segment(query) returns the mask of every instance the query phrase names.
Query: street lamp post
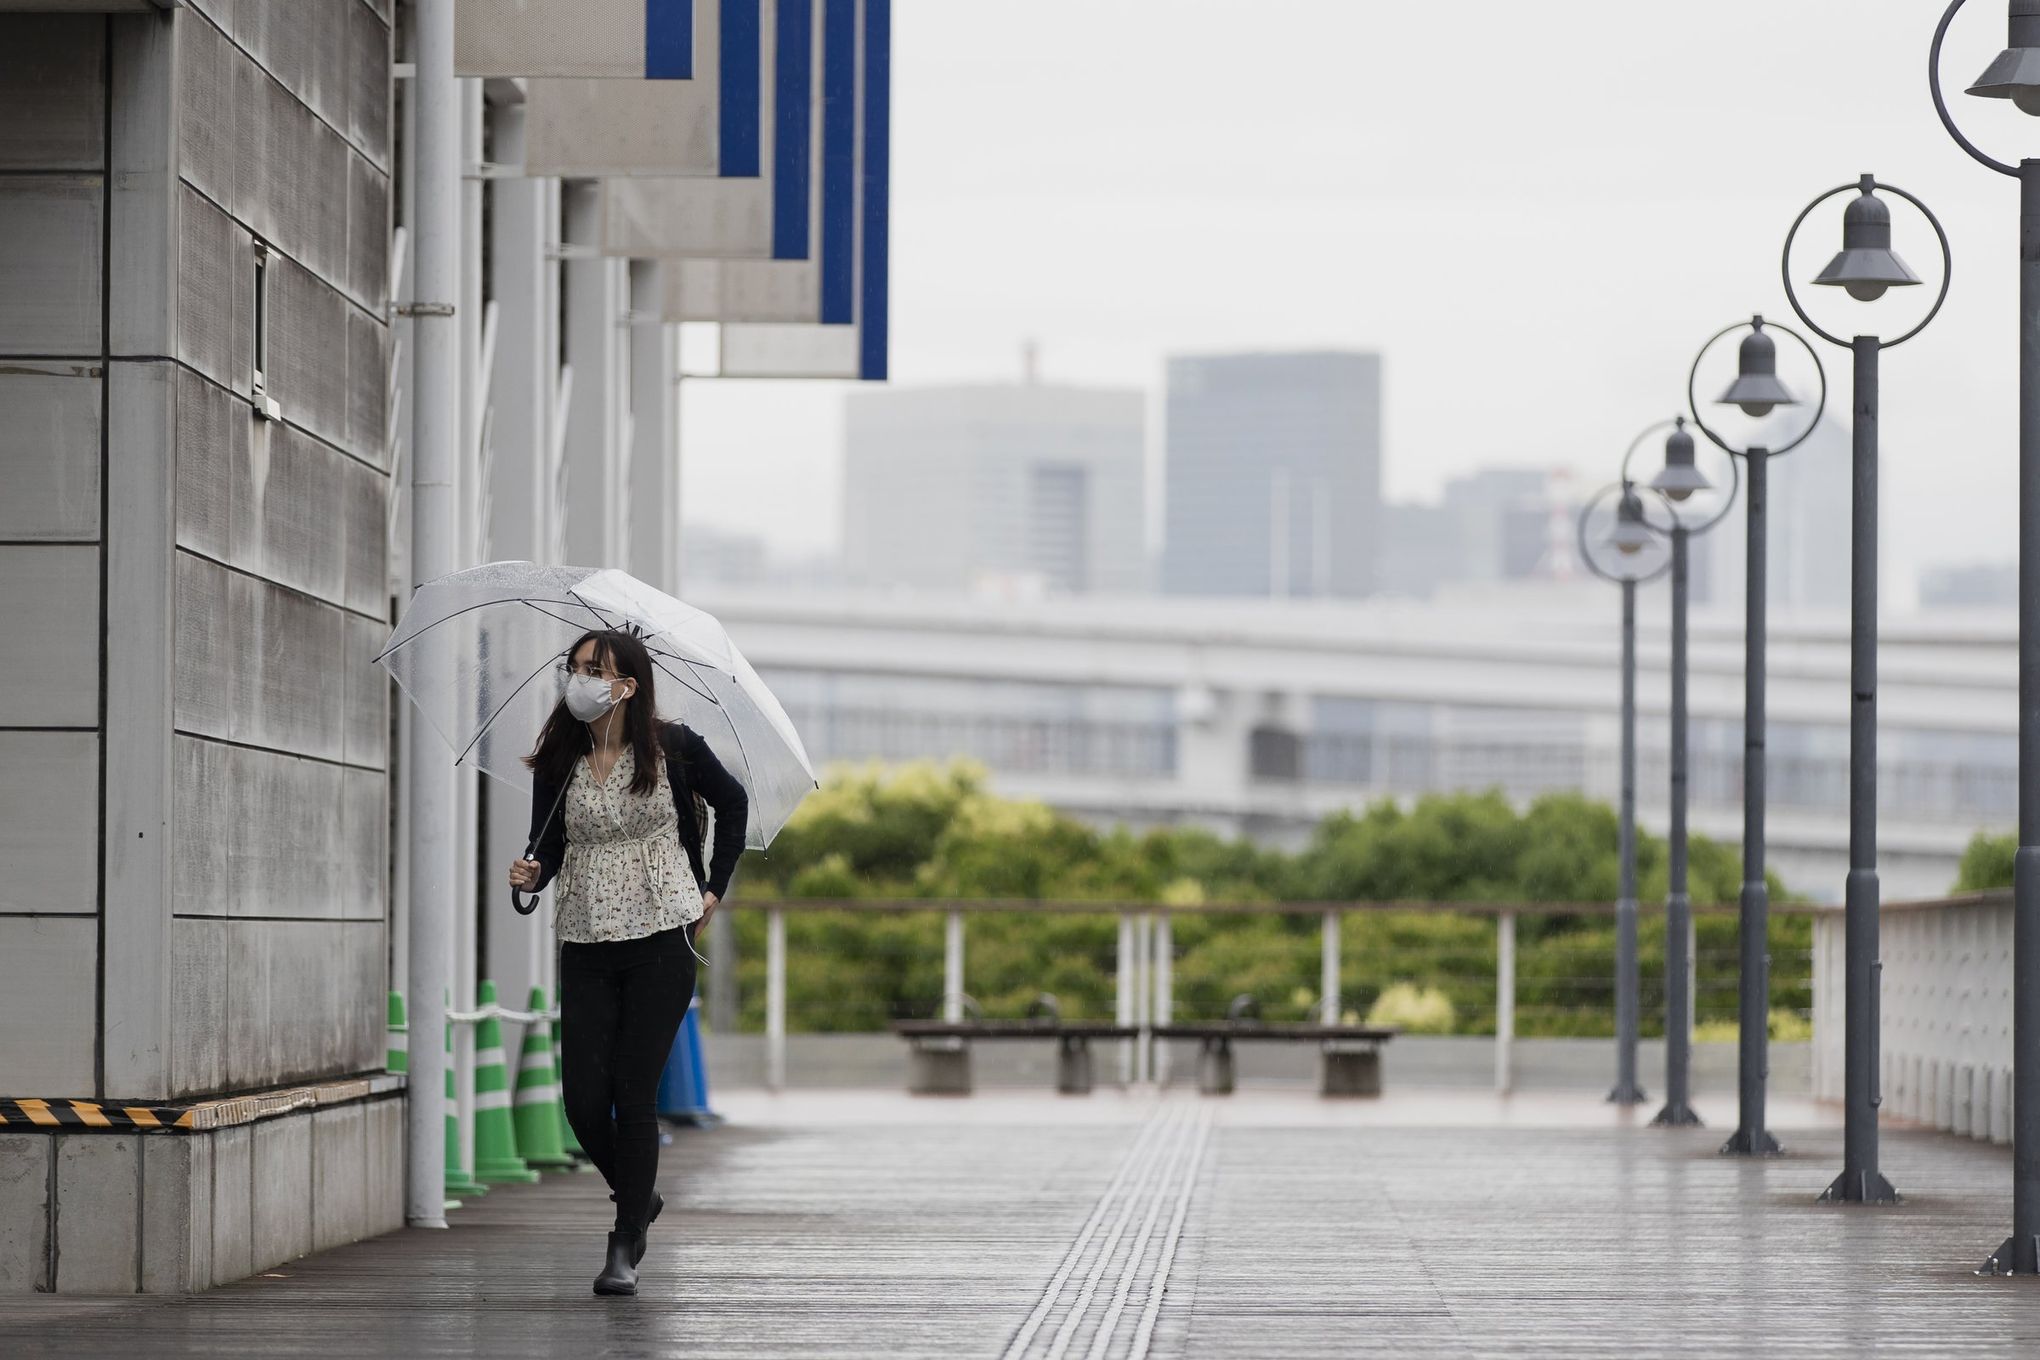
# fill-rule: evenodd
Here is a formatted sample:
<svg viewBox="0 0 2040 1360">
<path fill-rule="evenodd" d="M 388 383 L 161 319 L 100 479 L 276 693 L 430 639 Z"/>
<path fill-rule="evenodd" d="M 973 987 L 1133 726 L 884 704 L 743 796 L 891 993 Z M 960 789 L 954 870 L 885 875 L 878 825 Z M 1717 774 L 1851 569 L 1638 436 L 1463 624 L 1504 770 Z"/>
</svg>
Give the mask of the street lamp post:
<svg viewBox="0 0 2040 1360">
<path fill-rule="evenodd" d="M 1624 1106 L 1638 1105 L 1648 1099 L 1637 1078 L 1640 996 L 1635 818 L 1636 764 L 1636 593 L 1638 585 L 1656 580 L 1671 570 L 1668 552 L 1650 552 L 1665 541 L 1647 525 L 1642 501 L 1632 484 L 1626 481 L 1602 490 L 1583 507 L 1577 528 L 1582 561 L 1597 575 L 1621 586 L 1621 664 L 1619 850 L 1616 980 L 1617 1075 L 1607 1101 Z M 1590 521 L 1611 496 L 1616 500 L 1616 521 L 1612 532 L 1599 544 L 1589 532 Z M 1670 422 L 1646 430 L 1640 441 Z M 1604 565 L 1603 558 L 1610 547 L 1616 555 Z"/>
<path fill-rule="evenodd" d="M 2014 871 L 2013 1014 L 2013 1124 L 2014 1178 L 2012 1234 L 1985 1263 L 1980 1274 L 2040 1274 L 2040 160 L 2022 159 L 2016 167 L 1986 155 L 1959 130 L 1948 109 L 1940 85 L 1940 56 L 1947 29 L 1965 0 L 1952 0 L 1935 33 L 1929 55 L 1930 90 L 1936 110 L 1955 142 L 1984 166 L 2019 180 L 2021 191 L 2019 291 L 2019 579 L 2019 842 Z M 2040 116 L 2040 0 L 2010 0 L 2008 45 L 1967 93 L 1986 98 L 2009 98 L 2023 112 Z"/>
<path fill-rule="evenodd" d="M 1878 1133 L 1881 965 L 1878 960 L 1880 893 L 1877 871 L 1877 767 L 1879 387 L 1881 351 L 1917 336 L 1934 318 L 1947 297 L 1953 259 L 1942 225 L 1916 196 L 1865 173 L 1858 181 L 1828 190 L 1806 205 L 1788 233 L 1780 263 L 1786 294 L 1800 320 L 1821 339 L 1852 352 L 1854 365 L 1853 436 L 1850 787 L 1850 863 L 1845 892 L 1845 1125 L 1843 1170 L 1820 1198 L 1834 1203 L 1892 1203 L 1900 1197 L 1878 1167 Z M 1843 248 L 1813 282 L 1846 290 L 1857 301 L 1875 301 L 1891 288 L 1917 285 L 1919 280 L 1892 249 L 1891 211 L 1877 195 L 1881 188 L 1912 203 L 1936 230 L 1943 261 L 1940 293 L 1924 320 L 1893 340 L 1860 334 L 1847 341 L 1821 327 L 1802 306 L 1791 277 L 1791 252 L 1799 229 L 1817 206 L 1842 193 L 1857 192 L 1845 211 Z"/>
<path fill-rule="evenodd" d="M 1652 1121 L 1655 1126 L 1678 1127 L 1701 1123 L 1690 1104 L 1690 1045 L 1692 1021 L 1690 978 L 1691 907 L 1688 883 L 1687 824 L 1688 791 L 1687 630 L 1689 582 L 1689 547 L 1692 536 L 1711 530 L 1724 519 L 1735 498 L 1735 482 L 1713 514 L 1693 525 L 1678 513 L 1678 506 L 1712 485 L 1695 465 L 1696 446 L 1683 417 L 1676 417 L 1664 446 L 1665 463 L 1649 485 L 1667 502 L 1671 584 L 1670 669 L 1670 769 L 1666 916 L 1665 987 L 1666 1103 Z M 1630 465 L 1639 447 L 1661 424 L 1639 436 L 1623 459 L 1621 481 L 1631 485 Z M 1644 521 L 1640 500 L 1633 502 L 1639 525 Z M 1731 460 L 1731 475 L 1739 481 L 1739 471 Z"/>
<path fill-rule="evenodd" d="M 1810 343 L 1789 327 L 1768 327 L 1760 315 L 1723 329 L 1703 345 L 1689 373 L 1688 402 L 1695 423 L 1715 445 L 1746 463 L 1748 480 L 1746 561 L 1743 878 L 1739 917 L 1739 1120 L 1737 1130 L 1720 1151 L 1725 1155 L 1774 1155 L 1782 1150 L 1765 1125 L 1769 1009 L 1768 890 L 1765 874 L 1765 791 L 1768 475 L 1769 459 L 1787 454 L 1809 437 L 1818 423 L 1826 403 L 1825 371 Z M 1801 404 L 1777 377 L 1776 345 L 1768 329 L 1782 330 L 1806 349 L 1820 375 L 1820 398 L 1804 432 L 1778 449 L 1755 445 L 1738 448 L 1711 429 L 1700 415 L 1695 389 L 1699 367 L 1714 343 L 1747 327 L 1739 352 L 1738 377 L 1717 403 L 1735 405 L 1753 419 L 1770 415 L 1777 407 Z"/>
</svg>

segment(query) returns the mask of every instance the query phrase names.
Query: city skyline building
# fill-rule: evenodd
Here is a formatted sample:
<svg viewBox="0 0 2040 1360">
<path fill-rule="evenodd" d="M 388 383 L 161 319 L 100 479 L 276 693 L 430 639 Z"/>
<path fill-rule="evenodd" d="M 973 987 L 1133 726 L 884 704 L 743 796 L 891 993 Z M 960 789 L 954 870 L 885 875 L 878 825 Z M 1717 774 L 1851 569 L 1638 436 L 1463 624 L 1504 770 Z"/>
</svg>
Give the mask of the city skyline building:
<svg viewBox="0 0 2040 1360">
<path fill-rule="evenodd" d="M 1567 469 L 1487 467 L 1448 480 L 1438 503 L 1400 502 L 1383 506 L 1375 568 L 1380 592 L 1425 599 L 1444 586 L 1564 578 L 1576 572 L 1576 554 L 1571 539 L 1577 485 Z"/>
<path fill-rule="evenodd" d="M 858 392 L 845 407 L 843 534 L 845 575 L 855 584 L 895 588 L 1074 593 L 1140 593 L 1150 585 L 1145 524 L 1145 393 L 1044 384 L 1031 380 L 1019 385 L 985 384 Z"/>
<path fill-rule="evenodd" d="M 1852 552 L 1850 514 L 1852 491 L 1852 436 L 1849 424 L 1829 417 L 1795 452 L 1769 461 L 1769 532 L 1768 595 L 1771 609 L 1797 612 L 1846 614 L 1850 601 Z M 1738 509 L 1720 527 L 1719 532 L 1695 541 L 1693 548 L 1694 602 L 1740 609 L 1743 601 L 1746 560 L 1746 514 Z"/>
<path fill-rule="evenodd" d="M 1381 356 L 1373 353 L 1328 350 L 1174 356 L 1166 362 L 1166 441 L 1161 588 L 1170 595 L 1358 598 L 1373 591 L 1381 506 Z"/>
</svg>

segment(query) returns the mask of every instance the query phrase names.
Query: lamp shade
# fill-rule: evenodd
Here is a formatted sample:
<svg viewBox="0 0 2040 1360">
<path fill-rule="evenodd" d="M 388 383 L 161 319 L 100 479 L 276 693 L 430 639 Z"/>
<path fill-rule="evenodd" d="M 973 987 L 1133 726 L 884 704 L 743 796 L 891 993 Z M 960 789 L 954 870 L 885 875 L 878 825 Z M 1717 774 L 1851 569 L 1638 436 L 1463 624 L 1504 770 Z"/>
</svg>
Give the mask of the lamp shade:
<svg viewBox="0 0 2040 1360">
<path fill-rule="evenodd" d="M 1651 481 L 1650 486 L 1674 502 L 1683 502 L 1696 493 L 1710 489 L 1711 484 L 1695 466 L 1695 441 L 1680 419 L 1674 431 L 1665 442 L 1665 466 Z"/>
<path fill-rule="evenodd" d="M 1989 98 L 2008 98 L 2024 113 L 2040 116 L 2040 0 L 2009 0 L 2009 44 L 1967 91 L 1971 95 Z"/>
<path fill-rule="evenodd" d="M 1866 176 L 1862 194 L 1848 205 L 1844 215 L 1843 248 L 1813 282 L 1818 285 L 1843 287 L 1856 300 L 1875 301 L 1890 287 L 1916 286 L 1921 281 L 1891 249 L 1892 227 L 1889 207 L 1875 195 L 1870 177 Z"/>
<path fill-rule="evenodd" d="M 1752 330 L 1740 345 L 1738 377 L 1718 403 L 1736 405 L 1750 417 L 1762 417 L 1770 414 L 1775 407 L 1799 404 L 1797 400 L 1776 376 L 1776 345 L 1762 329 L 1761 317 L 1752 322 Z"/>
<path fill-rule="evenodd" d="M 1642 502 L 1632 487 L 1625 486 L 1618 507 L 1616 522 L 1607 539 L 1608 544 L 1624 555 L 1633 555 L 1641 551 L 1652 542 L 1654 534 L 1645 521 Z"/>
</svg>

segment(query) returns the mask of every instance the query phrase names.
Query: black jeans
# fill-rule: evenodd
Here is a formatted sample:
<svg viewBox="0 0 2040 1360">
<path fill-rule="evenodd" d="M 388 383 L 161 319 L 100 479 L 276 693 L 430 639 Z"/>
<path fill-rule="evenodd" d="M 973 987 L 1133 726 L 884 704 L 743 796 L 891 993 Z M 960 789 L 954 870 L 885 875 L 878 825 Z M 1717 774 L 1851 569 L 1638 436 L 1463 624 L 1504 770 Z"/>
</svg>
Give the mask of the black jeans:
<svg viewBox="0 0 2040 1360">
<path fill-rule="evenodd" d="M 697 963 L 689 944 L 691 926 L 632 940 L 562 944 L 560 956 L 562 1078 L 565 1112 L 579 1142 L 616 1194 L 615 1231 L 634 1234 L 645 1229 L 656 1181 L 659 1141 L 655 1096 L 673 1041 L 693 996 Z"/>
</svg>

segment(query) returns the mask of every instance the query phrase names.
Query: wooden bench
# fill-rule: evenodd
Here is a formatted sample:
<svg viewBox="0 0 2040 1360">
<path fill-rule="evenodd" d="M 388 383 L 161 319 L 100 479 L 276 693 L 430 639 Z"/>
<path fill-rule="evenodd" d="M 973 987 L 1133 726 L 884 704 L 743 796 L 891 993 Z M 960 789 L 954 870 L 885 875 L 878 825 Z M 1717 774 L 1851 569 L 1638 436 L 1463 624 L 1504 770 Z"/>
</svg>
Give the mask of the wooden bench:
<svg viewBox="0 0 2040 1360">
<path fill-rule="evenodd" d="M 1200 1041 L 1199 1092 L 1211 1095 L 1231 1094 L 1235 1088 L 1235 1068 L 1232 1044 L 1244 1041 L 1267 1041 L 1317 1044 L 1322 1052 L 1320 1093 L 1327 1097 L 1376 1097 L 1382 1093 L 1381 1047 L 1396 1038 L 1397 1029 L 1359 1025 L 1264 1022 L 1249 1017 L 1228 1020 L 1159 1025 L 1151 1031 L 1157 1039 L 1192 1039 Z"/>
<path fill-rule="evenodd" d="M 1017 1020 L 906 1020 L 893 1022 L 892 1029 L 910 1044 L 909 1092 L 914 1094 L 969 1095 L 972 1089 L 970 1043 L 979 1040 L 1054 1040 L 1057 1044 L 1057 1090 L 1064 1094 L 1089 1094 L 1093 1081 L 1091 1040 L 1132 1039 L 1139 1035 L 1139 1029 L 1107 1022 L 1062 1021 L 1053 997 L 1045 994 L 1031 1007 L 1044 1013 L 1036 1017 Z"/>
</svg>

